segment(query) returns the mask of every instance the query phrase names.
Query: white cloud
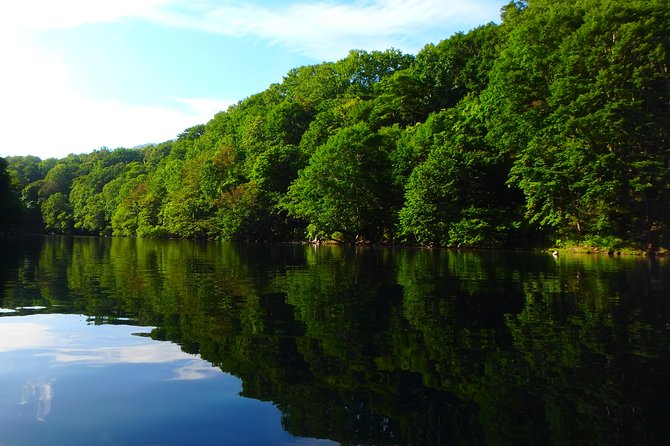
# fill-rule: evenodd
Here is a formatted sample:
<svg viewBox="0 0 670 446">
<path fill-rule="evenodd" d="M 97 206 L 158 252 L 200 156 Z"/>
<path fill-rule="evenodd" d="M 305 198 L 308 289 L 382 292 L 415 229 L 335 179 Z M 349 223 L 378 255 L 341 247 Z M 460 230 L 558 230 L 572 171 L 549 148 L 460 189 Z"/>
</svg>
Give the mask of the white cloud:
<svg viewBox="0 0 670 446">
<path fill-rule="evenodd" d="M 76 315 L 37 315 L 29 317 L 9 317 L 0 320 L 0 353 L 30 350 L 42 350 L 37 356 L 50 358 L 58 365 L 82 364 L 94 366 L 103 366 L 115 364 L 175 364 L 173 380 L 195 380 L 208 378 L 220 374 L 220 369 L 216 368 L 196 355 L 184 352 L 178 344 L 156 341 L 141 337 L 130 337 L 130 331 L 140 327 L 122 326 L 88 326 Z M 32 395 L 38 387 L 42 389 L 42 394 L 50 397 L 52 393 L 49 385 L 45 387 L 40 385 L 30 386 Z M 144 333 L 148 333 L 149 327 L 141 327 Z"/>
<path fill-rule="evenodd" d="M 30 381 L 24 384 L 21 394 L 21 399 L 18 405 L 28 405 L 29 403 L 33 403 L 37 406 L 36 411 L 36 420 L 41 422 L 45 421 L 46 417 L 51 413 L 52 403 L 54 394 L 52 384 L 50 381 L 41 380 L 37 381 Z"/>
<path fill-rule="evenodd" d="M 195 360 L 189 362 L 182 366 L 177 368 L 174 370 L 175 374 L 173 380 L 183 380 L 188 381 L 204 379 L 220 374 L 220 369 L 214 368 L 210 363 L 200 360 Z"/>
<path fill-rule="evenodd" d="M 193 114 L 200 116 L 213 116 L 218 112 L 227 110 L 232 105 L 238 101 L 227 101 L 204 98 L 173 98 L 177 102 L 186 105 Z"/>
<path fill-rule="evenodd" d="M 8 352 L 26 349 L 40 348 L 50 346 L 54 341 L 54 336 L 49 327 L 44 324 L 31 322 L 15 322 L 13 323 L 4 323 L 0 324 L 0 353 Z"/>
<path fill-rule="evenodd" d="M 22 0 L 3 8 L 0 28 L 13 30 L 60 29 L 93 23 L 118 21 L 133 18 L 146 20 L 166 25 L 193 29 L 230 36 L 253 38 L 284 46 L 317 59 L 330 60 L 344 56 L 349 49 L 383 49 L 394 47 L 410 52 L 415 52 L 426 43 L 426 36 L 438 34 L 440 39 L 448 37 L 455 30 L 467 30 L 473 27 L 499 18 L 499 10 L 504 2 L 496 0 L 465 1 L 459 0 L 360 0 L 346 3 L 332 0 L 312 1 L 299 0 L 288 2 L 281 6 L 267 6 L 260 2 L 246 2 L 218 0 L 112 0 Z"/>
<path fill-rule="evenodd" d="M 224 35 L 256 38 L 275 44 L 279 44 L 317 59 L 330 60 L 345 56 L 350 49 L 383 49 L 394 47 L 409 52 L 417 52 L 426 42 L 429 35 L 439 35 L 439 39 L 446 38 L 456 30 L 467 30 L 484 23 L 499 19 L 500 2 L 493 0 L 483 0 L 476 2 L 465 2 L 458 0 L 362 0 L 351 3 L 328 1 L 310 2 L 296 1 L 279 8 L 252 3 L 209 1 L 198 2 L 192 9 L 176 3 L 155 10 L 145 18 L 171 25 L 191 28 Z"/>
<path fill-rule="evenodd" d="M 157 342 L 149 344 L 116 346 L 111 347 L 89 348 L 54 348 L 53 351 L 44 355 L 52 357 L 57 363 L 79 363 L 99 366 L 122 363 L 131 364 L 149 364 L 170 363 L 185 360 L 192 360 L 195 356 L 183 352 L 178 345 L 170 343 L 162 343 Z"/>
<path fill-rule="evenodd" d="M 374 50 L 393 47 L 414 54 L 426 43 L 447 37 L 457 29 L 465 30 L 497 18 L 500 5 L 497 0 L 466 2 L 459 0 L 359 0 L 346 3 L 334 0 L 286 2 L 277 7 L 261 3 L 226 0 L 24 0 L 3 4 L 0 20 L 0 57 L 4 64 L 0 72 L 0 119 L 4 130 L 0 147 L 0 156 L 33 154 L 43 158 L 91 151 L 102 146 L 117 147 L 161 142 L 173 138 L 183 129 L 206 122 L 217 112 L 225 109 L 233 102 L 214 98 L 174 98 L 172 104 L 129 104 L 114 100 L 94 100 L 83 95 L 73 82 L 62 53 L 56 52 L 46 54 L 33 49 L 30 32 L 47 29 L 64 29 L 89 24 L 137 19 L 168 26 L 254 40 L 283 47 L 318 60 L 335 60 L 345 56 L 350 49 Z"/>
<path fill-rule="evenodd" d="M 217 111 L 227 108 L 231 101 L 224 101 L 197 99 L 175 99 L 172 106 L 134 105 L 112 100 L 103 101 L 90 99 L 82 95 L 73 84 L 68 68 L 60 53 L 42 54 L 25 45 L 0 48 L 0 57 L 9 63 L 0 72 L 0 120 L 5 130 L 0 148 L 0 156 L 31 154 L 45 158 L 53 156 L 62 157 L 70 153 L 90 152 L 103 146 L 116 147 L 132 147 L 140 144 L 162 142 L 173 138 L 186 128 L 209 121 Z"/>
<path fill-rule="evenodd" d="M 8 2 L 3 5 L 0 17 L 0 25 L 4 31 L 12 30 L 14 31 L 52 29 L 64 29 L 91 23 L 116 21 L 125 18 L 140 17 L 150 17 L 157 8 L 173 3 L 171 0 L 116 0 L 112 1 L 104 0 L 23 0 Z"/>
</svg>

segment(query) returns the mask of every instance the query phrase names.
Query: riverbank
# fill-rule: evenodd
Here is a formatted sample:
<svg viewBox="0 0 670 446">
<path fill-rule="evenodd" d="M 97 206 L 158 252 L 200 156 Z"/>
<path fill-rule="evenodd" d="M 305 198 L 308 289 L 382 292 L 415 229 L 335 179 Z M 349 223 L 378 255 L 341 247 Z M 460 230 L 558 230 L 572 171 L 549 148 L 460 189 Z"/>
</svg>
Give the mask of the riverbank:
<svg viewBox="0 0 670 446">
<path fill-rule="evenodd" d="M 546 251 L 559 255 L 563 253 L 596 254 L 600 254 L 612 256 L 621 256 L 658 257 L 666 257 L 670 256 L 670 251 L 665 248 L 660 248 L 654 251 L 646 251 L 641 249 L 631 248 L 623 248 L 619 249 L 598 247 L 583 245 L 574 245 L 576 246 L 560 247 L 551 247 Z"/>
</svg>

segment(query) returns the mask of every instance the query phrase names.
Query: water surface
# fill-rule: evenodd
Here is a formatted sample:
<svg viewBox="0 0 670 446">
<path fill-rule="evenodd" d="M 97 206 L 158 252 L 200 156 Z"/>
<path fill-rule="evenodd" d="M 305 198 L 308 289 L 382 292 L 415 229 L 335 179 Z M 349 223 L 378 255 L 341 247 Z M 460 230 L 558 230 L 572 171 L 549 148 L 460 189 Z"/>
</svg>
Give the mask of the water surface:
<svg viewBox="0 0 670 446">
<path fill-rule="evenodd" d="M 207 242 L 88 238 L 27 237 L 0 239 L 0 445 L 182 445 L 473 444 L 668 444 L 670 440 L 670 268 L 667 261 L 638 258 L 531 254 L 232 244 Z"/>
</svg>

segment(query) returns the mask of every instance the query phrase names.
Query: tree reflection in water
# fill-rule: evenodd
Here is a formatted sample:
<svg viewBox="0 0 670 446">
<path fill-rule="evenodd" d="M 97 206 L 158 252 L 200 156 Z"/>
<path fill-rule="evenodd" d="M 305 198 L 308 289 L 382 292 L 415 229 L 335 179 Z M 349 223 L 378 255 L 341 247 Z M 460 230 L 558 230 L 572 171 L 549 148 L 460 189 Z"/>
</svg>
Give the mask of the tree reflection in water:
<svg viewBox="0 0 670 446">
<path fill-rule="evenodd" d="M 232 244 L 212 242 L 85 238 L 36 238 L 3 241 L 0 274 L 0 307 L 9 309 L 43 304 L 45 311 L 87 314 L 96 323 L 129 323 L 158 327 L 150 333 L 154 339 L 171 341 L 243 380 L 243 396 L 273 402 L 283 413 L 283 427 L 293 435 L 330 439 L 345 444 L 651 444 L 669 442 L 670 392 L 665 382 L 670 371 L 669 262 L 619 258 L 503 253 L 463 253 L 446 251 Z"/>
</svg>

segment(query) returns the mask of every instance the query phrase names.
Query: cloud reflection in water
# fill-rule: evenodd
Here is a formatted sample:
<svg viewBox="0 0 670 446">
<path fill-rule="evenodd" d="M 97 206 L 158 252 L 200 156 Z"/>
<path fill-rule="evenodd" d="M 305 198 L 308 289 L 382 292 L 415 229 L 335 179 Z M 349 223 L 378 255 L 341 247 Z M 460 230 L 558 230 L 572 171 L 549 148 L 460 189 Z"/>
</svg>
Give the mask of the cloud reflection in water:
<svg viewBox="0 0 670 446">
<path fill-rule="evenodd" d="M 60 315 L 34 315 L 18 317 L 6 317 L 0 319 L 0 353 L 24 350 L 35 350 L 35 355 L 50 358 L 55 366 L 59 364 L 78 364 L 94 366 L 102 366 L 114 364 L 163 364 L 179 362 L 179 366 L 175 368 L 175 379 L 193 380 L 206 378 L 221 371 L 210 366 L 197 355 L 185 353 L 176 344 L 152 340 L 146 336 L 151 331 L 151 327 L 144 327 L 117 325 L 94 326 L 86 324 L 84 316 Z"/>
<path fill-rule="evenodd" d="M 26 316 L 5 316 L 0 318 L 0 354 L 19 355 L 25 369 L 22 385 L 18 383 L 20 388 L 19 406 L 23 412 L 33 413 L 37 421 L 44 422 L 51 413 L 55 394 L 56 369 L 74 366 L 103 367 L 126 364 L 156 364 L 173 365 L 171 376 L 164 378 L 169 381 L 182 380 L 189 381 L 206 379 L 223 373 L 198 356 L 183 352 L 177 344 L 155 341 L 148 337 L 152 327 L 143 327 L 119 325 L 87 325 L 85 316 L 40 314 Z M 37 361 L 34 365 L 30 365 L 31 361 Z"/>
<path fill-rule="evenodd" d="M 41 382 L 29 382 L 23 385 L 20 406 L 24 406 L 37 403 L 36 417 L 37 421 L 45 421 L 46 417 L 51 413 L 51 409 L 53 397 L 53 389 L 51 383 L 43 381 Z"/>
</svg>

